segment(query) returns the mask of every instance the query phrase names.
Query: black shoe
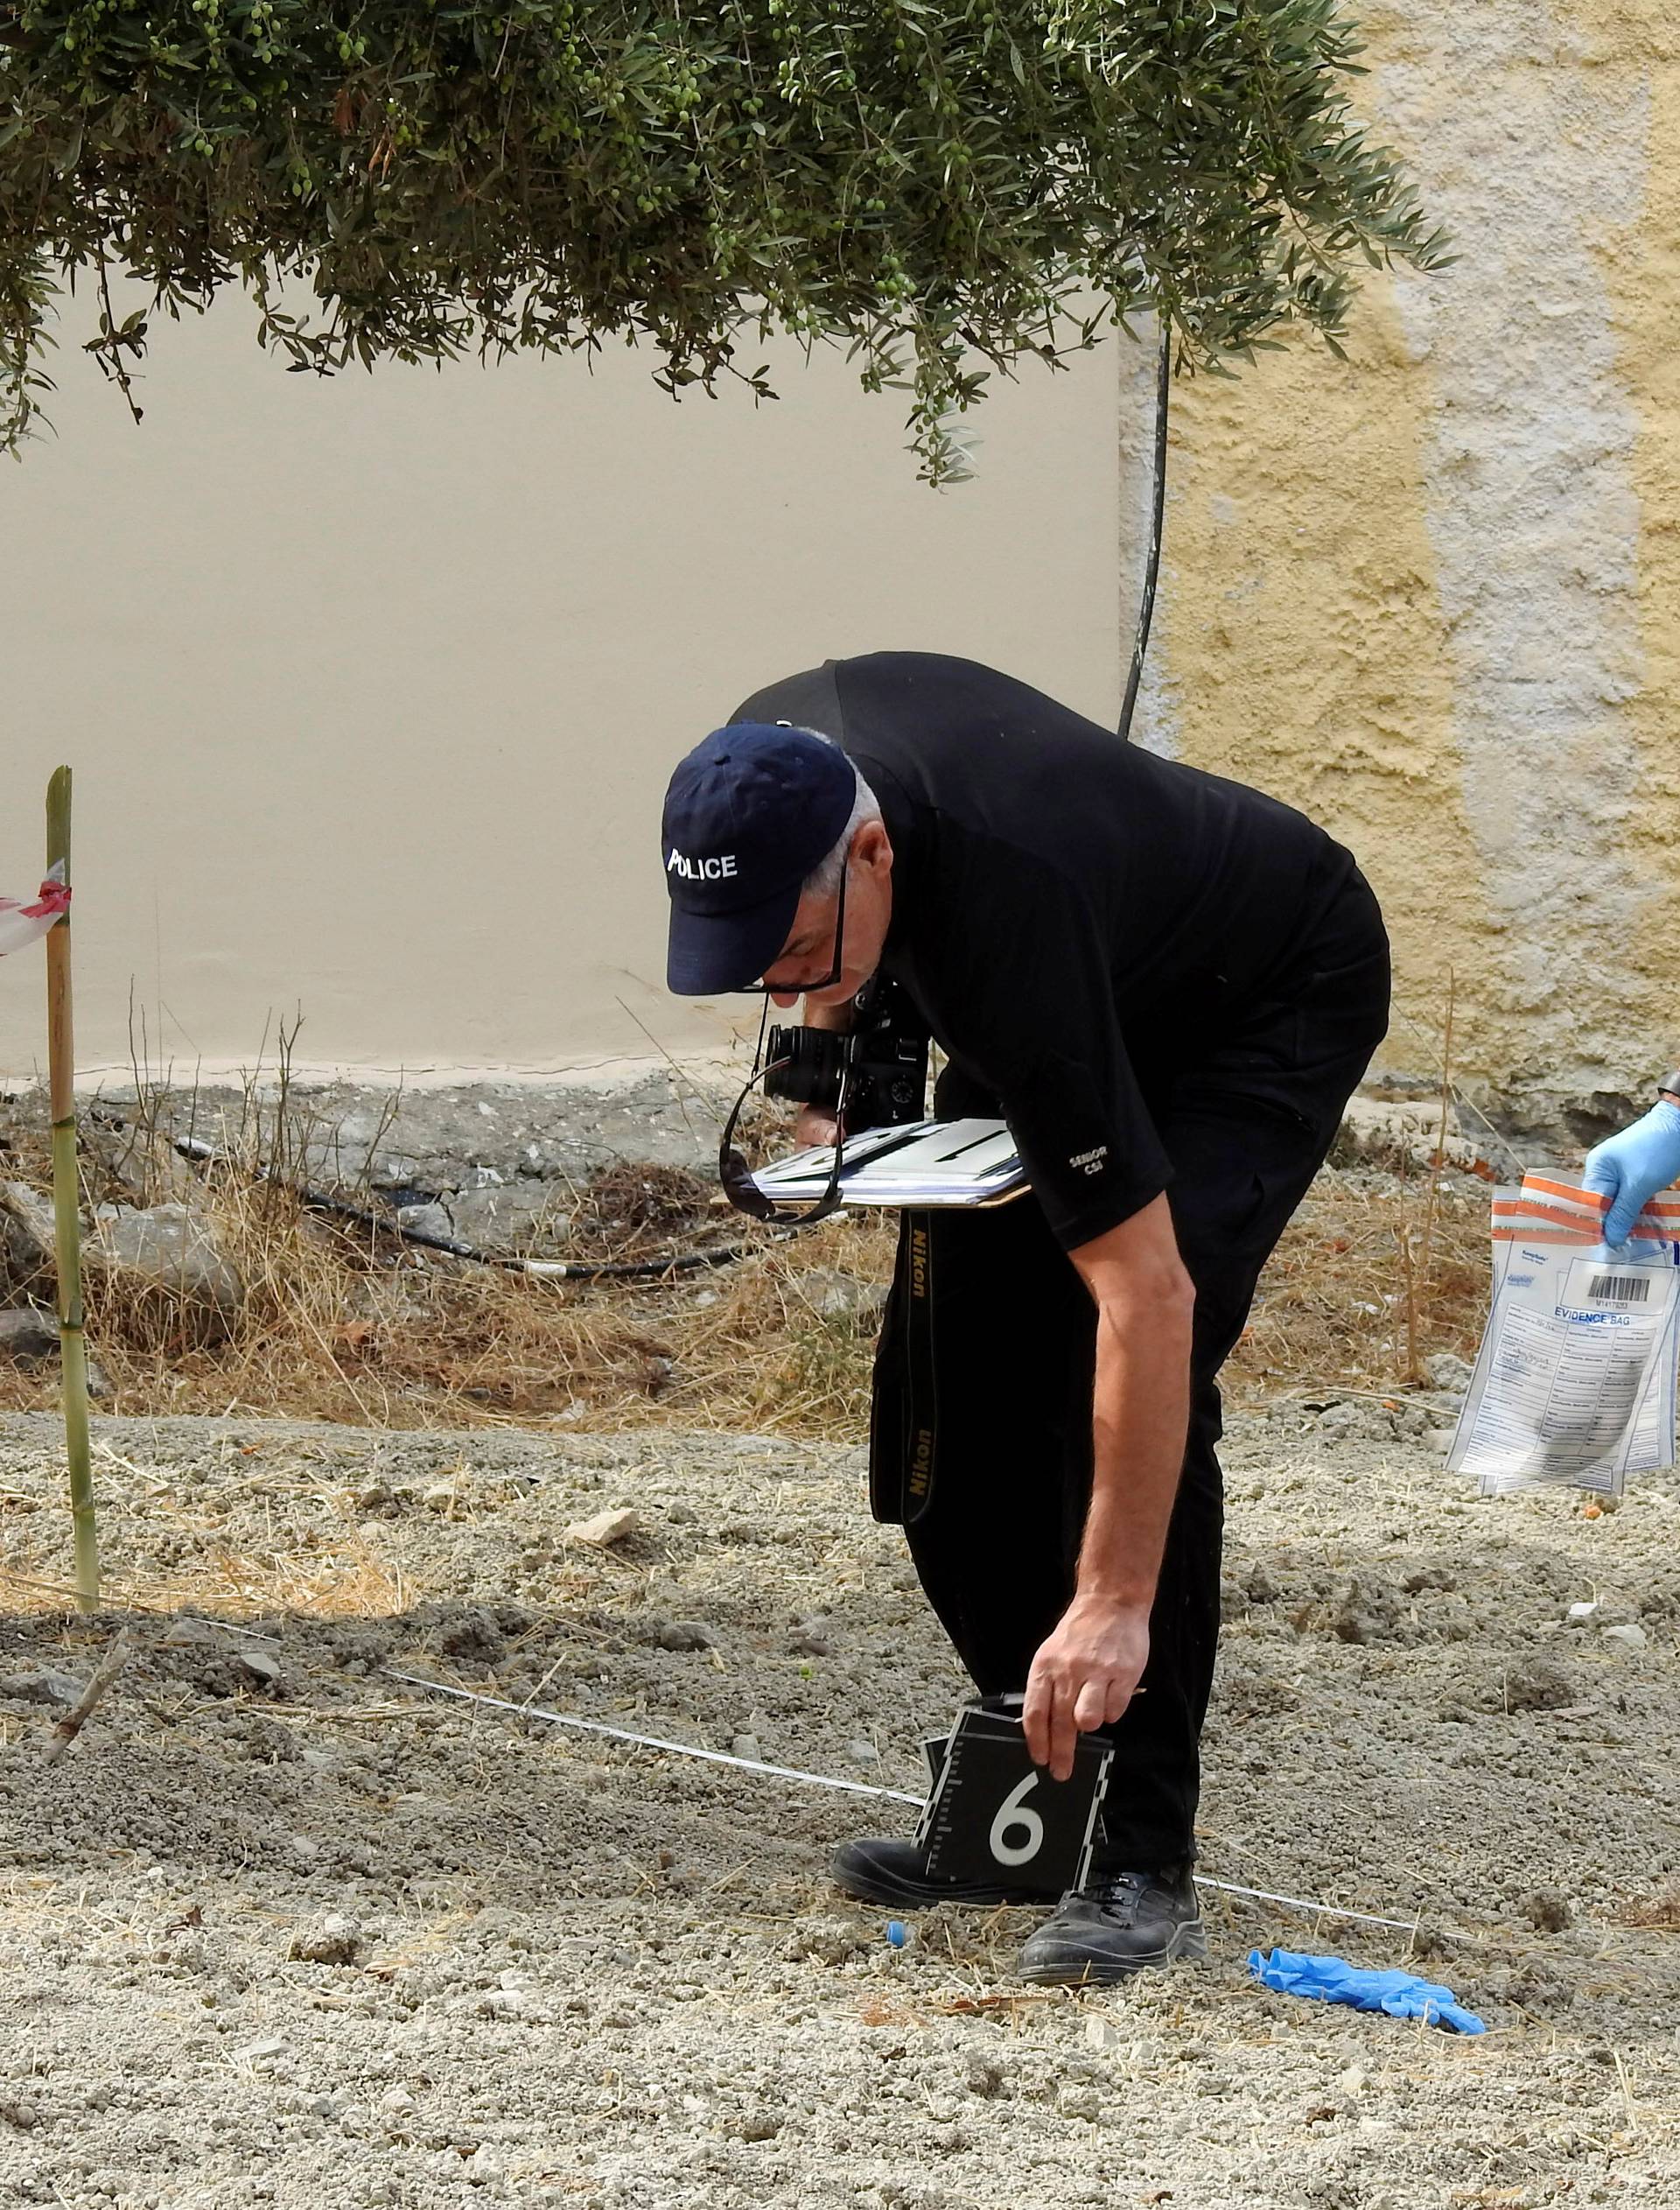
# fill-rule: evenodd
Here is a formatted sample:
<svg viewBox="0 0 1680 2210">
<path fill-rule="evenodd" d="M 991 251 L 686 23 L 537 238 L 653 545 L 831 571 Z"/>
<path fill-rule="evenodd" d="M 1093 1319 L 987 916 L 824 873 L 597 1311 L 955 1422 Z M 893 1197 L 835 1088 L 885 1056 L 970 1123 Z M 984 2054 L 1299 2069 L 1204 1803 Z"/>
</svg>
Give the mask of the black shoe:
<svg viewBox="0 0 1680 2210">
<path fill-rule="evenodd" d="M 1178 1959 L 1204 1959 L 1208 1950 L 1194 1883 L 1187 1870 L 1152 1874 L 1113 1872 L 1094 1877 L 1086 1888 L 1066 1894 L 1053 1914 L 1026 1942 L 1019 1965 L 1026 1978 L 1038 1982 L 1099 1984 L 1119 1981 L 1143 1968 L 1164 1966 Z"/>
<path fill-rule="evenodd" d="M 928 1871 L 924 1851 L 914 1842 L 892 1839 L 867 1839 L 844 1843 L 836 1852 L 830 1866 L 832 1878 L 845 1893 L 863 1900 L 908 1908 L 950 1903 L 980 1905 L 1040 1902 L 1045 1898 L 1035 1892 L 990 1882 L 966 1882 L 937 1878 Z"/>
</svg>

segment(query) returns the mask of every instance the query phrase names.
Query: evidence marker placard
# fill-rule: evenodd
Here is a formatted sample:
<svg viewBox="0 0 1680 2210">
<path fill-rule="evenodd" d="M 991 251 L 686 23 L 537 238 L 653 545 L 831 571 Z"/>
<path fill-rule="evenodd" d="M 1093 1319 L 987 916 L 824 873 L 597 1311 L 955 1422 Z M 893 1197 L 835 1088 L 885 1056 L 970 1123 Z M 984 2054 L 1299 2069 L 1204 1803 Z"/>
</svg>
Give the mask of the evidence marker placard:
<svg viewBox="0 0 1680 2210">
<path fill-rule="evenodd" d="M 1088 1735 L 1079 1736 L 1072 1775 L 1061 1782 L 1034 1763 L 1028 1750 L 1019 1715 L 1019 1697 L 975 1701 L 960 1708 L 947 1743 L 925 1744 L 931 1763 L 943 1750 L 917 1836 L 935 1878 L 1005 1884 L 1054 1897 L 1085 1884 L 1112 1757 L 1111 1745 Z"/>
</svg>

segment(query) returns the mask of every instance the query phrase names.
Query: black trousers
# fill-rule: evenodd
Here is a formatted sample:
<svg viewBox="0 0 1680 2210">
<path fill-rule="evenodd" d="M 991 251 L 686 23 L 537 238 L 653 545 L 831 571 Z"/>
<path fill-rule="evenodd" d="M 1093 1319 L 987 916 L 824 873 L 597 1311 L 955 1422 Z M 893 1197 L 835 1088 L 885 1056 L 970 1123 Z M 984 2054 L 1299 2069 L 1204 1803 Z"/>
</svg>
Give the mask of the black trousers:
<svg viewBox="0 0 1680 2210">
<path fill-rule="evenodd" d="M 1329 1150 L 1345 1105 L 1387 1028 L 1390 979 L 1388 944 L 1375 897 L 1355 875 L 1323 919 L 1286 985 L 1143 1068 L 1146 1092 L 1175 1175 L 1168 1195 L 1180 1250 L 1196 1287 L 1188 1442 L 1151 1619 L 1151 1654 L 1139 1694 L 1115 1728 L 1102 1861 L 1113 1867 L 1151 1871 L 1191 1861 L 1200 1780 L 1199 1739 L 1213 1680 L 1219 1624 L 1223 1496 L 1216 1446 L 1222 1430 L 1218 1372 L 1244 1326 L 1260 1271 Z M 991 1211 L 907 1213 L 875 1369 L 871 1477 L 877 1517 L 902 1520 L 923 1589 L 979 1691 L 991 1694 L 1024 1689 L 1032 1657 L 1068 1603 L 1090 1491 L 1096 1311 L 1082 1282 L 1029 1195 Z M 939 1092 L 942 1113 L 984 1112 L 990 1102 L 950 1073 Z"/>
</svg>

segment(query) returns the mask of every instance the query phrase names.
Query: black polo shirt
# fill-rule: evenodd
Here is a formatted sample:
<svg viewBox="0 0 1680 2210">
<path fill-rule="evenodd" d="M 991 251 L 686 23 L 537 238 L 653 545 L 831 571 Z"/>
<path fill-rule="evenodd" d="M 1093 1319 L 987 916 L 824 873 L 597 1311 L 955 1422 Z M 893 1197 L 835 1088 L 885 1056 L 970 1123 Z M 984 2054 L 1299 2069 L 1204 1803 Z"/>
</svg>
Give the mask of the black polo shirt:
<svg viewBox="0 0 1680 2210">
<path fill-rule="evenodd" d="M 882 966 L 904 986 L 962 1077 L 970 1111 L 993 1099 L 1013 1132 L 1036 1195 L 1064 1248 L 1074 1249 L 1123 1222 L 1166 1189 L 1172 1174 L 1150 1107 L 1255 1000 L 1284 995 L 1297 952 L 1354 868 L 1351 856 L 1303 815 L 1250 788 L 1152 754 L 1024 684 L 975 663 L 928 653 L 886 653 L 830 662 L 757 692 L 732 719 L 813 728 L 841 745 L 878 797 L 893 849 L 892 916 Z"/>
</svg>

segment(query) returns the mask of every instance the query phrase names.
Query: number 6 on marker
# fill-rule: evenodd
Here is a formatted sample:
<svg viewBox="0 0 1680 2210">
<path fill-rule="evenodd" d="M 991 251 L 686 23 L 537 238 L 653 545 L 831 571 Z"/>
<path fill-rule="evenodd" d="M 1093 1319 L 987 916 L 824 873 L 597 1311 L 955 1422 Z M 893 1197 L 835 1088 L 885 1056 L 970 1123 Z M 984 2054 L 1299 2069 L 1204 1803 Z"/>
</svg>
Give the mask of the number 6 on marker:
<svg viewBox="0 0 1680 2210">
<path fill-rule="evenodd" d="M 1045 1822 L 1037 1812 L 1025 1806 L 1023 1800 L 1042 1776 L 1034 1767 L 1002 1801 L 990 1827 L 988 1843 L 993 1858 L 1001 1864 L 1014 1867 L 1026 1863 L 1037 1855 L 1045 1839 Z M 1020 1844 L 1012 1844 L 1004 1838 L 1012 1831 L 1020 1831 L 1026 1838 Z"/>
</svg>

